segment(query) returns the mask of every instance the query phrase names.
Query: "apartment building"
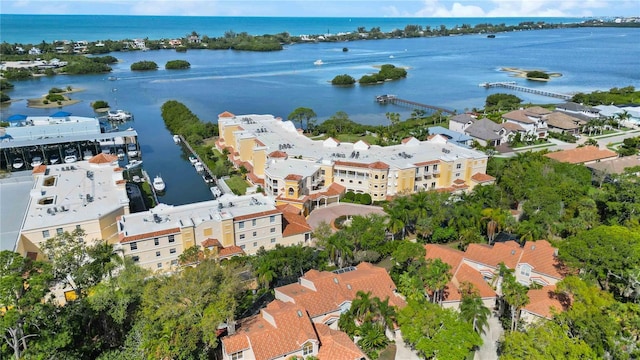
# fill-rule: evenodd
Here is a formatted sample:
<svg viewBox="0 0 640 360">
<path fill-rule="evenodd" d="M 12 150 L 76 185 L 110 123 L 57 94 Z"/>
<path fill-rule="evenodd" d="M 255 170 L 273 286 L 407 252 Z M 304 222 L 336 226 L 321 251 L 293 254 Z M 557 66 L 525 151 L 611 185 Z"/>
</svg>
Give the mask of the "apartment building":
<svg viewBox="0 0 640 360">
<path fill-rule="evenodd" d="M 292 122 L 268 115 L 247 115 L 237 116 L 227 111 L 219 115 L 218 122 L 220 137 L 216 144 L 217 150 L 228 151 L 229 158 L 237 167 L 244 166 L 249 172 L 247 178 L 255 184 L 263 187 L 268 195 L 275 196 L 278 204 L 291 204 L 307 215 L 313 208 L 338 201 L 341 194 L 348 191 L 370 194 L 374 201 L 384 200 L 391 196 L 413 193 L 423 190 L 468 191 L 477 185 L 492 182 L 493 178 L 486 176 L 487 154 L 461 146 L 438 134 L 425 141 L 420 141 L 412 137 L 405 139 L 398 145 L 384 147 L 361 141 L 346 143 L 330 138 L 323 140 L 312 140 L 301 134 Z"/>
<path fill-rule="evenodd" d="M 255 254 L 260 248 L 273 249 L 277 244 L 286 245 L 306 243 L 310 240 L 311 228 L 300 214 L 277 208 L 273 199 L 260 194 L 242 196 L 224 195 L 215 200 L 176 206 L 161 204 L 150 210 L 120 217 L 118 221 L 119 241 L 118 246 L 126 256 L 131 256 L 140 266 L 157 271 L 164 271 L 178 265 L 179 256 L 187 249 L 194 246 L 211 251 L 215 256 L 222 257 L 247 254 Z"/>
</svg>

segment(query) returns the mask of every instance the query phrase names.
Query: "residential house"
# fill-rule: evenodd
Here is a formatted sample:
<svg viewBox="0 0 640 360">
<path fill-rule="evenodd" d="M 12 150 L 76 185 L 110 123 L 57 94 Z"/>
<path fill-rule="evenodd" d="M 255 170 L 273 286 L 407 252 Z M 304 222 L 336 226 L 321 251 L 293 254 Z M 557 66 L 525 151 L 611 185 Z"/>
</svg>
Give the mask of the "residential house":
<svg viewBox="0 0 640 360">
<path fill-rule="evenodd" d="M 337 321 L 340 315 L 348 310 L 358 291 L 371 292 L 371 296 L 389 300 L 390 305 L 402 307 L 407 304 L 395 291 L 395 286 L 385 269 L 374 266 L 368 263 L 362 263 L 357 266 L 341 269 L 331 272 L 311 270 L 300 277 L 298 282 L 275 289 L 275 299 L 258 315 L 240 320 L 237 327 L 230 330 L 229 335 L 222 339 L 223 359 L 253 359 L 257 360 L 280 359 L 284 360 L 296 356 L 314 356 L 320 359 L 341 360 L 363 360 L 367 358 L 347 335 L 337 329 Z"/>
<path fill-rule="evenodd" d="M 579 147 L 572 149 L 553 152 L 543 155 L 560 162 L 564 162 L 574 164 L 588 164 L 597 163 L 603 161 L 612 160 L 618 158 L 618 154 L 612 150 L 602 149 L 596 146 L 586 146 L 582 147 Z"/>
<path fill-rule="evenodd" d="M 576 117 L 570 115 L 566 113 L 558 111 L 555 111 L 546 116 L 548 128 L 550 132 L 553 132 L 565 134 L 578 135 L 580 132 L 580 130 L 587 122 Z"/>
<path fill-rule="evenodd" d="M 567 310 L 570 304 L 569 298 L 556 292 L 556 285 L 548 285 L 538 289 L 530 289 L 527 294 L 530 302 L 521 309 L 520 319 L 524 321 L 525 323 L 530 324 L 540 319 L 552 319 L 554 315 Z"/>
<path fill-rule="evenodd" d="M 449 129 L 456 132 L 460 133 L 464 133 L 464 130 L 476 121 L 478 119 L 474 115 L 467 113 L 459 114 L 449 117 Z"/>
<path fill-rule="evenodd" d="M 464 129 L 464 133 L 472 137 L 483 146 L 499 146 L 502 142 L 506 141 L 506 136 L 507 130 L 502 126 L 486 118 L 475 121 L 470 125 Z"/>
<path fill-rule="evenodd" d="M 568 102 L 556 105 L 556 110 L 566 113 L 579 118 L 583 120 L 589 121 L 600 117 L 600 110 L 594 107 L 587 106 L 573 102 Z"/>
<path fill-rule="evenodd" d="M 636 169 L 640 168 L 640 157 L 636 156 L 628 156 L 624 157 L 619 157 L 611 160 L 591 163 L 585 165 L 591 170 L 594 175 L 603 175 L 605 176 L 615 174 L 622 174 L 630 170 L 628 169 L 636 168 Z M 640 176 L 640 172 L 636 172 L 636 176 Z"/>
<path fill-rule="evenodd" d="M 28 54 L 31 55 L 41 55 L 42 53 L 40 49 L 36 47 L 33 47 L 29 49 Z"/>
<path fill-rule="evenodd" d="M 507 113 L 502 116 L 503 123 L 511 123 L 519 125 L 529 135 L 534 135 L 536 139 L 546 139 L 548 129 L 545 117 L 552 112 L 542 107 L 536 106 L 528 108 L 512 111 Z"/>
</svg>

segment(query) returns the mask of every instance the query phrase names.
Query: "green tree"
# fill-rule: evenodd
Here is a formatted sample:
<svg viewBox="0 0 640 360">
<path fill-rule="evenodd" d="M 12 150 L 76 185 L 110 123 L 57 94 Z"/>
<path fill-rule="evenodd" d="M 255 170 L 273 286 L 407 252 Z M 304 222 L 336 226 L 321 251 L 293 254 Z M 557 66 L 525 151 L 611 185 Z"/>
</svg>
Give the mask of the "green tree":
<svg viewBox="0 0 640 360">
<path fill-rule="evenodd" d="M 558 359 L 594 359 L 598 357 L 585 341 L 579 338 L 569 336 L 567 327 L 551 321 L 547 322 L 536 323 L 528 327 L 526 332 L 509 332 L 505 334 L 504 339 L 500 345 L 500 359 L 509 360 L 529 359 L 533 360 Z"/>
<path fill-rule="evenodd" d="M 352 85 L 356 83 L 356 79 L 351 76 L 347 74 L 341 74 L 343 75 L 338 75 L 333 78 L 331 82 L 332 85 L 340 85 L 345 86 Z"/>
<path fill-rule="evenodd" d="M 186 69 L 190 68 L 191 64 L 188 61 L 184 60 L 170 60 L 172 61 L 168 61 L 165 65 L 165 69 L 169 70 L 178 69 Z"/>
<path fill-rule="evenodd" d="M 425 284 L 432 293 L 431 302 L 441 304 L 444 297 L 444 291 L 452 276 L 451 271 L 451 266 L 439 259 L 428 260 L 425 268 L 424 279 Z"/>
<path fill-rule="evenodd" d="M 140 61 L 133 63 L 130 67 L 132 71 L 140 71 L 153 70 L 157 70 L 158 66 L 155 62 L 151 61 Z"/>
<path fill-rule="evenodd" d="M 474 330 L 479 333 L 485 333 L 485 329 L 489 327 L 488 321 L 491 311 L 484 305 L 478 292 L 474 285 L 470 283 L 462 283 L 461 289 L 462 301 L 460 305 L 460 313 L 463 320 L 472 324 Z"/>
<path fill-rule="evenodd" d="M 303 129 L 303 124 L 306 120 L 307 128 L 307 132 L 309 129 L 309 125 L 311 120 L 317 117 L 316 113 L 310 108 L 302 107 L 298 107 L 292 112 L 288 116 L 288 120 L 294 120 L 300 122 L 300 128 Z"/>
<path fill-rule="evenodd" d="M 500 272 L 502 275 L 502 299 L 509 305 L 511 316 L 511 331 L 515 331 L 517 329 L 520 317 L 520 310 L 529 303 L 528 292 L 528 288 L 518 282 L 510 269 L 507 269 L 501 262 L 500 267 Z"/>
</svg>

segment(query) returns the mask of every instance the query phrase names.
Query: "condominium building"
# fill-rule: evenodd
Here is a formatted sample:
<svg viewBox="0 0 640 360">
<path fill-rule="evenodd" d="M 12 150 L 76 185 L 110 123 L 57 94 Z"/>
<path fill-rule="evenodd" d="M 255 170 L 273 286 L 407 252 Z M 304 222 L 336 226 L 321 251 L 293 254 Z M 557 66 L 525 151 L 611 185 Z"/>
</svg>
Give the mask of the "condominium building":
<svg viewBox="0 0 640 360">
<path fill-rule="evenodd" d="M 341 194 L 348 191 L 369 194 L 374 201 L 386 200 L 390 196 L 413 193 L 423 190 L 466 191 L 479 184 L 489 183 L 495 180 L 486 174 L 487 157 L 484 153 L 460 146 L 454 142 L 450 142 L 445 136 L 437 135 L 426 141 L 420 141 L 412 137 L 403 140 L 401 144 L 383 147 L 365 142 L 345 143 L 332 138 L 313 140 L 301 134 L 292 122 L 268 115 L 247 115 L 237 116 L 228 112 L 219 115 L 218 122 L 220 137 L 215 146 L 221 151 L 227 150 L 231 161 L 238 167 L 243 166 L 249 171 L 248 179 L 256 185 L 260 185 L 268 195 L 275 196 L 277 204 L 292 204 L 307 214 L 315 207 L 338 201 Z"/>
<path fill-rule="evenodd" d="M 100 154 L 87 161 L 82 161 L 71 164 L 45 165 L 37 166 L 33 171 L 34 183 L 20 233 L 16 250 L 21 254 L 39 253 L 39 245 L 48 239 L 65 232 L 71 232 L 78 228 L 84 229 L 86 241 L 102 240 L 112 243 L 118 242 L 118 230 L 116 224 L 116 218 L 129 213 L 129 201 L 126 191 L 122 168 L 118 167 L 116 155 Z"/>
<path fill-rule="evenodd" d="M 311 228 L 300 214 L 276 207 L 274 200 L 261 194 L 240 196 L 224 195 L 215 200 L 176 206 L 161 204 L 148 211 L 123 216 L 118 220 L 119 246 L 127 256 L 131 256 L 140 266 L 154 270 L 166 270 L 178 265 L 179 256 L 190 247 L 197 246 L 202 250 L 208 249 L 215 257 L 222 258 L 235 255 L 254 254 L 261 248 L 272 249 L 278 244 L 287 245 L 306 243 L 310 240 Z"/>
</svg>

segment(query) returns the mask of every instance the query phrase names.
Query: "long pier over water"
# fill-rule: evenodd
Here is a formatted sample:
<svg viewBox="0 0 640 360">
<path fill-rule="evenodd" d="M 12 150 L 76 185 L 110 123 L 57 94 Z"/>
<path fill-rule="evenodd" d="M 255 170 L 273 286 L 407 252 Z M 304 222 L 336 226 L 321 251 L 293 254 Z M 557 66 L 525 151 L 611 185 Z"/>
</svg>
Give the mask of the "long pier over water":
<svg viewBox="0 0 640 360">
<path fill-rule="evenodd" d="M 557 98 L 565 100 L 569 100 L 573 97 L 572 95 L 553 92 L 532 88 L 517 85 L 517 82 L 492 82 L 490 83 L 483 83 L 479 84 L 479 86 L 487 88 L 499 87 L 519 91 L 550 97 Z"/>
<path fill-rule="evenodd" d="M 376 101 L 381 104 L 385 104 L 389 103 L 397 105 L 402 105 L 407 106 L 413 108 L 418 108 L 426 111 L 432 113 L 438 112 L 439 111 L 446 114 L 453 115 L 455 114 L 455 111 L 431 105 L 424 104 L 412 101 L 399 98 L 394 95 L 380 95 L 376 97 Z"/>
</svg>

